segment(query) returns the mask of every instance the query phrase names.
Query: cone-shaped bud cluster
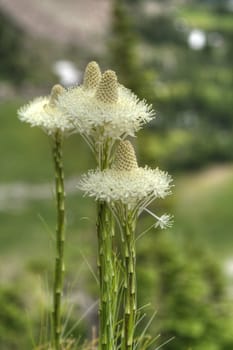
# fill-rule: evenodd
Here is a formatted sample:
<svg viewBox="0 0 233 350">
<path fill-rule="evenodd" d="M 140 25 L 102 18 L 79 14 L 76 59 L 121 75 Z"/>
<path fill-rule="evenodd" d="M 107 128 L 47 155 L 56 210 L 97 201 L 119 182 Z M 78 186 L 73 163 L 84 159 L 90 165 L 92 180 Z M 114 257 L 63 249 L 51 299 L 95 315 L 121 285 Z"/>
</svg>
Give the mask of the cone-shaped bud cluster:
<svg viewBox="0 0 233 350">
<path fill-rule="evenodd" d="M 89 89 L 93 89 L 97 87 L 100 81 L 101 77 L 101 72 L 98 63 L 94 61 L 90 62 L 89 62 L 85 70 L 83 84 L 85 88 Z"/>
<path fill-rule="evenodd" d="M 59 96 L 60 94 L 61 96 L 62 92 L 64 92 L 65 89 L 59 84 L 55 84 L 51 90 L 49 101 L 49 105 L 50 107 L 54 107 L 55 106 Z"/>
<path fill-rule="evenodd" d="M 117 77 L 115 72 L 111 70 L 107 70 L 102 76 L 96 92 L 96 98 L 100 101 L 104 103 L 106 103 L 113 104 L 117 102 L 118 98 L 118 84 Z"/>
<path fill-rule="evenodd" d="M 133 147 L 129 140 L 125 140 L 127 141 L 121 141 L 118 146 L 116 153 L 116 157 L 114 163 L 114 169 L 122 171 L 130 171 L 138 168 L 138 166 L 135 152 Z"/>
</svg>

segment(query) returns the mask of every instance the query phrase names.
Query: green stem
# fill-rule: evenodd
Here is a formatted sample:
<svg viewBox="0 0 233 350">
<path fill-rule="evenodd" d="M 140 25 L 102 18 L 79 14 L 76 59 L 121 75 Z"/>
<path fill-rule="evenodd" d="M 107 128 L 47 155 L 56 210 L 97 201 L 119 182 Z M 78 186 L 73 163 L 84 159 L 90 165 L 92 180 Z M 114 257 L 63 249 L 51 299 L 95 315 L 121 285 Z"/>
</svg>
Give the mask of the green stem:
<svg viewBox="0 0 233 350">
<path fill-rule="evenodd" d="M 65 269 L 64 264 L 64 254 L 65 232 L 65 202 L 64 179 L 63 167 L 62 152 L 62 135 L 58 131 L 55 135 L 53 153 L 53 157 L 55 169 L 55 180 L 56 202 L 57 217 L 56 236 L 56 254 L 54 276 L 53 299 L 53 328 L 54 342 L 55 350 L 61 350 L 61 334 L 62 330 L 61 317 L 61 303 L 63 288 L 63 278 Z"/>
<path fill-rule="evenodd" d="M 113 252 L 113 240 L 115 227 L 113 217 L 107 203 L 98 202 L 97 207 L 97 226 L 98 248 L 98 260 L 100 297 L 99 310 L 99 321 L 100 325 L 99 330 L 99 350 L 116 350 L 115 339 L 116 317 L 118 285 L 117 280 L 118 274 L 116 270 L 116 258 Z M 98 165 L 101 170 L 107 169 L 110 165 L 109 153 L 109 143 L 108 139 L 102 147 L 100 157 L 98 155 L 98 147 L 97 150 L 97 159 L 99 159 Z"/>
<path fill-rule="evenodd" d="M 98 202 L 98 219 L 97 223 L 98 245 L 98 266 L 99 270 L 100 290 L 100 297 L 99 314 L 100 320 L 99 343 L 99 349 L 104 350 L 114 350 L 114 302 L 113 298 L 115 275 L 112 252 L 112 243 L 113 223 L 111 214 L 108 208 L 106 203 Z"/>
<path fill-rule="evenodd" d="M 123 339 L 122 348 L 125 350 L 133 350 L 134 346 L 134 335 L 136 324 L 137 297 L 136 292 L 136 260 L 135 237 L 135 221 L 129 213 L 128 214 L 123 227 L 124 240 L 123 244 L 124 264 L 125 275 L 124 286 L 124 311 L 123 334 Z"/>
</svg>

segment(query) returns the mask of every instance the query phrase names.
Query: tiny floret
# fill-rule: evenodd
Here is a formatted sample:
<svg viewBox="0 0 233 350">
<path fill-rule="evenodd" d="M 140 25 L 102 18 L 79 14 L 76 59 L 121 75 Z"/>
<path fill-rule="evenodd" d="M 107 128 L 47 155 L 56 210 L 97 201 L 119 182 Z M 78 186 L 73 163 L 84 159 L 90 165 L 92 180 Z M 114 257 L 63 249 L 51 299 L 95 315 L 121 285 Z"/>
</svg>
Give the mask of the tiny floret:
<svg viewBox="0 0 233 350">
<path fill-rule="evenodd" d="M 41 97 L 37 98 L 30 102 L 26 105 L 22 106 L 18 111 L 18 116 L 21 121 L 29 123 L 32 127 L 37 126 L 41 128 L 49 135 L 54 135 L 58 131 L 59 131 L 65 134 L 68 134 L 74 131 L 74 126 L 71 120 L 66 116 L 62 110 L 58 108 L 57 103 L 58 98 L 62 95 L 65 90 L 61 85 L 56 85 L 52 88 L 50 96 Z"/>
<path fill-rule="evenodd" d="M 173 223 L 173 216 L 168 214 L 164 214 L 160 216 L 160 217 L 148 209 L 146 208 L 143 209 L 153 217 L 156 219 L 156 223 L 153 225 L 155 229 L 156 228 L 160 227 L 162 229 L 168 228 L 172 227 Z"/>
<path fill-rule="evenodd" d="M 154 226 L 156 228 L 160 227 L 162 229 L 168 228 L 172 227 L 173 223 L 173 217 L 171 215 L 167 214 L 163 214 L 162 216 L 158 217 L 158 220 Z"/>
<path fill-rule="evenodd" d="M 118 98 L 118 84 L 117 77 L 115 72 L 111 70 L 107 70 L 103 75 L 101 79 L 98 87 L 96 93 L 96 98 L 101 102 L 109 104 L 113 104 L 117 102 Z"/>
<path fill-rule="evenodd" d="M 98 63 L 94 61 L 90 62 L 89 62 L 85 70 L 83 84 L 84 88 L 89 89 L 93 89 L 97 88 L 101 78 L 101 72 Z"/>
</svg>

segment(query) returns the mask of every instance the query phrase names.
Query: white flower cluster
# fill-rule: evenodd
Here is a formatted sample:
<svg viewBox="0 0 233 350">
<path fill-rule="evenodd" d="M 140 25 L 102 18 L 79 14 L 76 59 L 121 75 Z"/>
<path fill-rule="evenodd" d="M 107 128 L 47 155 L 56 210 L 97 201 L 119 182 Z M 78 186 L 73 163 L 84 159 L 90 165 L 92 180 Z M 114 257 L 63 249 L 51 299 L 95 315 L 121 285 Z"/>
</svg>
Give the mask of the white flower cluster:
<svg viewBox="0 0 233 350">
<path fill-rule="evenodd" d="M 104 138 L 108 137 L 114 139 L 118 139 L 124 136 L 134 136 L 137 131 L 146 123 L 152 120 L 154 113 L 151 106 L 147 105 L 145 101 L 141 101 L 128 89 L 121 85 L 118 85 L 118 98 L 116 103 L 105 103 L 98 99 L 94 90 L 86 89 L 82 86 L 70 89 L 63 94 L 58 98 L 58 106 L 66 115 L 70 117 L 73 123 L 80 133 L 90 135 L 98 128 L 102 128 L 102 137 Z"/>
<path fill-rule="evenodd" d="M 18 115 L 21 121 L 29 123 L 32 127 L 37 126 L 41 128 L 49 135 L 54 135 L 57 131 L 61 131 L 63 134 L 70 133 L 75 130 L 71 120 L 56 106 L 56 102 L 55 98 L 57 93 L 62 93 L 61 91 L 62 87 L 56 85 L 52 90 L 53 99 L 51 96 L 37 98 L 22 107 L 18 111 Z"/>
<path fill-rule="evenodd" d="M 172 178 L 166 173 L 157 168 L 153 169 L 146 167 L 138 167 L 136 155 L 132 144 L 127 140 L 119 142 L 115 155 L 115 158 L 111 168 L 102 171 L 98 170 L 93 170 L 82 176 L 78 186 L 84 193 L 84 194 L 94 198 L 99 201 L 104 201 L 110 204 L 113 211 L 120 222 L 126 220 L 128 209 L 135 219 L 142 211 L 146 211 L 156 218 L 157 222 L 154 226 L 163 228 L 171 226 L 171 217 L 166 214 L 159 217 L 146 208 L 157 198 L 164 198 L 171 193 L 172 182 Z"/>
<path fill-rule="evenodd" d="M 81 179 L 78 186 L 85 194 L 96 199 L 112 203 L 119 202 L 128 205 L 128 207 L 132 209 L 139 204 L 142 208 L 142 210 L 152 202 L 155 198 L 163 198 L 169 194 L 170 194 L 171 184 L 172 179 L 168 174 L 158 169 L 151 169 L 147 167 L 143 168 L 140 167 L 129 171 L 122 171 L 114 169 L 109 169 L 102 171 L 90 171 L 85 175 Z"/>
<path fill-rule="evenodd" d="M 128 89 L 118 83 L 115 71 L 108 70 L 101 75 L 100 68 L 96 62 L 90 62 L 87 66 L 85 71 L 83 84 L 66 90 L 59 85 L 55 85 L 49 97 L 42 97 L 36 99 L 19 109 L 18 114 L 21 120 L 27 122 L 33 126 L 38 126 L 45 130 L 45 132 L 51 135 L 58 130 L 65 133 L 74 132 L 79 132 L 88 140 L 94 143 L 109 138 L 113 140 L 124 138 L 127 136 L 134 136 L 137 131 L 145 124 L 153 119 L 154 113 L 151 106 L 147 105 L 145 101 L 141 101 Z"/>
</svg>

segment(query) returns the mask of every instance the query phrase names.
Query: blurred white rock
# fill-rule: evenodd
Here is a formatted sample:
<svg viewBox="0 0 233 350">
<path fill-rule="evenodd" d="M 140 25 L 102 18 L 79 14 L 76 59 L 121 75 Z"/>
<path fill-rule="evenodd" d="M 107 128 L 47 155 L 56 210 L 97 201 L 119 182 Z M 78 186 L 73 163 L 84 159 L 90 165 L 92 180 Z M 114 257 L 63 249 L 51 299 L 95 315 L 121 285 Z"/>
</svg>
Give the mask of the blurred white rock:
<svg viewBox="0 0 233 350">
<path fill-rule="evenodd" d="M 205 32 L 201 30 L 197 29 L 194 29 L 189 33 L 188 38 L 188 44 L 191 49 L 196 50 L 201 50 L 205 47 L 207 40 Z"/>
<path fill-rule="evenodd" d="M 54 63 L 53 68 L 53 72 L 59 77 L 59 81 L 63 86 L 68 87 L 72 85 L 76 85 L 76 84 L 80 83 L 82 75 L 81 71 L 77 69 L 77 68 L 74 63 L 68 60 L 59 60 Z"/>
</svg>

